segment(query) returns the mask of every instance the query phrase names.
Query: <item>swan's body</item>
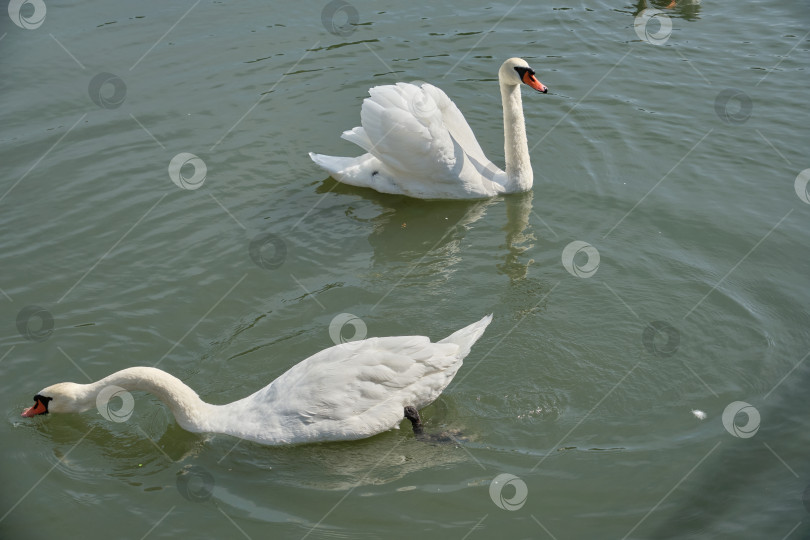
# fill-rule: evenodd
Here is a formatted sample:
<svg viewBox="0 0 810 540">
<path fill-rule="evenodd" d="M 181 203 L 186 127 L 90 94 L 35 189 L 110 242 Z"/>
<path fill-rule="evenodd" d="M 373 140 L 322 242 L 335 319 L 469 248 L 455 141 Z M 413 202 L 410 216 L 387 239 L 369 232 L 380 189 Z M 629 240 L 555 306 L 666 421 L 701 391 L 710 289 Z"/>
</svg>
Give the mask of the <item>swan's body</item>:
<svg viewBox="0 0 810 540">
<path fill-rule="evenodd" d="M 247 397 L 225 405 L 208 404 L 179 379 L 157 368 L 135 367 L 122 370 L 91 384 L 61 383 L 43 389 L 35 398 L 35 405 L 23 412 L 23 417 L 50 412 L 82 412 L 98 406 L 99 393 L 106 388 L 119 387 L 129 391 L 144 391 L 154 394 L 170 408 L 180 426 L 191 432 L 221 433 L 270 445 L 358 439 L 399 427 L 405 406 L 423 407 L 433 402 L 450 382 L 462 364 L 463 359 L 491 321 L 490 315 L 436 343 L 423 336 L 383 337 L 340 344 L 317 353 L 294 366 L 268 385 Z"/>
<path fill-rule="evenodd" d="M 457 107 L 443 91 L 427 83 L 415 84 L 401 83 L 371 88 L 361 110 L 361 126 L 345 132 L 341 137 L 365 149 L 367 153 L 357 157 L 338 157 L 309 153 L 311 159 L 338 181 L 355 186 L 368 187 L 381 192 L 426 199 L 464 199 L 489 197 L 502 193 L 522 192 L 531 189 L 533 180 L 519 85 L 524 83 L 543 93 L 548 91 L 534 76 L 534 72 L 525 61 L 519 58 L 510 58 L 498 70 L 503 109 L 506 171 L 501 170 L 485 156 L 470 127 Z"/>
</svg>

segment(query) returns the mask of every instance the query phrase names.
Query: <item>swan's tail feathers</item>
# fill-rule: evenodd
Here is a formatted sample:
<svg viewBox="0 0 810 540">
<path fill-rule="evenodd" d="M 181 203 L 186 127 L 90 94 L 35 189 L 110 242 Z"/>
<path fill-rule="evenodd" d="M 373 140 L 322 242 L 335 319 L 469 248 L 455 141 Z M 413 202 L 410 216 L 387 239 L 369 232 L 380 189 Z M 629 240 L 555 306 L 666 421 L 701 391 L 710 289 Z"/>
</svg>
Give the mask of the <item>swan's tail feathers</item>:
<svg viewBox="0 0 810 540">
<path fill-rule="evenodd" d="M 368 186 L 370 181 L 358 183 L 351 181 L 351 178 L 356 178 L 362 176 L 360 168 L 368 163 L 371 156 L 367 154 L 359 157 L 340 157 L 323 155 L 310 152 L 309 156 L 316 164 L 331 174 L 331 176 L 339 181 L 353 185 Z M 373 145 L 362 127 L 356 127 L 351 130 L 343 132 L 342 138 L 359 146 L 368 152 L 373 149 Z"/>
<path fill-rule="evenodd" d="M 354 165 L 356 164 L 357 158 L 351 157 L 345 157 L 329 156 L 310 152 L 309 155 L 312 160 L 320 167 L 330 173 L 335 179 L 340 180 L 344 171 Z"/>
<path fill-rule="evenodd" d="M 374 146 L 363 127 L 356 127 L 351 130 L 344 131 L 341 136 L 343 139 L 353 143 L 364 149 L 366 152 L 373 153 Z"/>
<path fill-rule="evenodd" d="M 492 320 L 492 314 L 486 316 L 479 321 L 461 329 L 439 342 L 440 343 L 452 343 L 457 344 L 460 348 L 458 356 L 463 359 L 469 353 L 472 346 L 481 336 Z"/>
<path fill-rule="evenodd" d="M 403 194 L 402 190 L 393 180 L 381 161 L 368 152 L 358 157 L 338 157 L 309 153 L 312 160 L 319 166 L 327 171 L 336 180 L 342 183 L 359 187 L 368 187 L 383 193 L 398 194 Z"/>
</svg>

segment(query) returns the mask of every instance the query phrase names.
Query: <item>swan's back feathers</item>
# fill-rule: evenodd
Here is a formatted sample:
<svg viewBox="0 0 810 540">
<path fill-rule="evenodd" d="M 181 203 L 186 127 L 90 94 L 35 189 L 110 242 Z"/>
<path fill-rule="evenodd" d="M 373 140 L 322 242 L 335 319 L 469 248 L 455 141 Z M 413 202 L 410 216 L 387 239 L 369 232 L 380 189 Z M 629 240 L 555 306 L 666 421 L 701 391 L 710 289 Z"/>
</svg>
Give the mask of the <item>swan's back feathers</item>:
<svg viewBox="0 0 810 540">
<path fill-rule="evenodd" d="M 491 320 L 490 316 L 434 344 L 425 336 L 409 336 L 374 338 L 337 345 L 319 352 L 291 368 L 268 386 L 239 402 L 238 414 L 247 416 L 245 422 L 267 425 L 266 417 L 279 417 L 282 421 L 272 429 L 253 434 L 242 432 L 239 436 L 268 443 L 353 439 L 365 437 L 399 426 L 405 406 L 412 405 L 421 408 L 434 401 L 454 377 L 473 343 L 478 339 Z"/>
<path fill-rule="evenodd" d="M 439 393 L 444 386 L 438 388 L 445 376 L 436 377 L 436 381 L 428 380 L 461 362 L 457 355 L 460 346 L 453 344 L 432 344 L 426 336 L 405 336 L 367 339 L 338 345 L 317 353 L 289 370 L 260 392 L 255 398 L 262 403 L 273 403 L 273 412 L 293 418 L 300 413 L 302 422 L 309 424 L 320 422 L 344 422 L 353 417 L 361 418 L 372 409 L 376 409 L 391 396 L 412 386 L 422 385 L 429 388 L 428 397 L 435 391 Z M 414 399 L 425 392 L 417 387 L 403 393 L 401 399 Z M 401 420 L 403 404 L 390 403 L 396 413 L 392 420 L 397 423 Z"/>
<path fill-rule="evenodd" d="M 414 84 L 399 83 L 395 85 L 378 86 L 369 90 L 370 97 L 364 100 L 361 111 L 361 124 L 373 146 L 369 151 L 387 166 L 401 173 L 409 173 L 415 176 L 434 176 L 439 183 L 445 180 L 456 161 L 449 133 L 443 126 L 443 116 L 432 96 Z M 433 156 L 430 161 L 425 156 Z"/>
<path fill-rule="evenodd" d="M 439 88 L 429 84 L 425 83 L 421 85 L 422 91 L 429 96 L 434 101 L 441 112 L 444 123 L 451 136 L 457 141 L 468 155 L 483 162 L 489 162 L 479 144 L 472 130 L 461 112 L 450 98 Z"/>
<path fill-rule="evenodd" d="M 379 191 L 423 198 L 470 198 L 490 196 L 502 192 L 506 174 L 486 158 L 470 127 L 457 107 L 443 91 L 430 84 L 399 83 L 371 88 L 361 108 L 361 126 L 345 132 L 341 137 L 358 145 L 369 153 L 347 162 L 331 161 L 338 158 L 310 153 L 312 159 L 339 181 L 352 185 L 375 188 Z"/>
</svg>

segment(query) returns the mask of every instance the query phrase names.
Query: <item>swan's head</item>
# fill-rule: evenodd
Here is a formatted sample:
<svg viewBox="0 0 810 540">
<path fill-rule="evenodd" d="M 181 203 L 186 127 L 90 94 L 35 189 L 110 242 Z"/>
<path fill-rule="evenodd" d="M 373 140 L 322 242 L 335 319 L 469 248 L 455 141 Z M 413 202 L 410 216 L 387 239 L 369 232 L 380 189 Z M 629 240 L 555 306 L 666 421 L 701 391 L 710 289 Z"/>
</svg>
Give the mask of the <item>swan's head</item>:
<svg viewBox="0 0 810 540">
<path fill-rule="evenodd" d="M 499 71 L 499 80 L 503 83 L 516 86 L 522 83 L 527 85 L 541 93 L 548 93 L 547 87 L 540 82 L 536 77 L 534 71 L 525 60 L 515 57 L 507 60 L 503 63 Z"/>
<path fill-rule="evenodd" d="M 21 416 L 26 417 L 31 417 L 37 415 L 51 413 L 81 412 L 92 407 L 92 401 L 88 402 L 87 395 L 85 388 L 87 385 L 66 382 L 53 385 L 41 390 L 38 394 L 34 396 L 34 405 L 24 410 Z"/>
</svg>

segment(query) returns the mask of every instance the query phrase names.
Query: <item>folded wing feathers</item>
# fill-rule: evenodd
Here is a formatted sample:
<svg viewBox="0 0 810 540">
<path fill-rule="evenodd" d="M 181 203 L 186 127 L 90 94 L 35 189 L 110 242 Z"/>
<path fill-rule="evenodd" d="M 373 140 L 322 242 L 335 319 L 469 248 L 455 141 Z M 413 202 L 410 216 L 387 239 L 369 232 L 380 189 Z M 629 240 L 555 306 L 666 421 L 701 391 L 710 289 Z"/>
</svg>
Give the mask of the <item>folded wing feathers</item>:
<svg viewBox="0 0 810 540">
<path fill-rule="evenodd" d="M 247 427 L 226 431 L 234 435 L 259 441 L 288 442 L 302 442 L 320 440 L 357 439 L 399 426 L 403 419 L 403 407 L 407 405 L 422 407 L 434 401 L 457 373 L 471 345 L 479 337 L 491 320 L 489 316 L 435 343 L 422 336 L 373 338 L 338 345 L 324 350 L 295 365 L 268 386 L 241 400 L 222 407 L 228 419 L 239 418 Z"/>
<path fill-rule="evenodd" d="M 505 173 L 487 159 L 473 133 L 459 109 L 441 89 L 426 83 L 398 83 L 373 87 L 361 106 L 361 125 L 343 133 L 341 137 L 361 147 L 368 153 L 357 158 L 346 159 L 310 154 L 313 160 L 340 181 L 352 185 L 369 187 L 385 193 L 394 193 L 423 198 L 456 198 L 461 194 L 488 196 L 502 192 Z"/>
<path fill-rule="evenodd" d="M 356 127 L 351 130 L 344 131 L 340 137 L 359 146 L 368 152 L 372 152 L 373 144 L 362 127 Z"/>
<path fill-rule="evenodd" d="M 361 111 L 361 123 L 371 147 L 361 146 L 391 168 L 411 174 L 421 172 L 428 175 L 435 175 L 437 171 L 448 170 L 455 164 L 452 141 L 444 123 L 441 109 L 435 98 L 450 100 L 439 90 L 425 83 L 422 87 L 406 83 L 397 83 L 396 85 L 378 86 L 369 90 L 370 97 L 365 99 Z M 426 91 L 427 86 L 434 90 Z"/>
<path fill-rule="evenodd" d="M 450 343 L 431 343 L 426 336 L 376 338 L 339 345 L 344 353 L 337 361 L 316 362 L 298 377 L 284 382 L 285 386 L 291 383 L 298 388 L 293 392 L 293 396 L 306 396 L 306 406 L 298 408 L 299 418 L 303 423 L 309 424 L 323 420 L 343 420 L 362 416 L 369 410 L 392 406 L 388 399 L 396 395 L 421 394 L 426 390 L 430 392 L 436 383 L 445 383 L 445 371 L 451 371 L 450 376 L 454 375 L 460 365 L 459 345 Z M 288 413 L 296 411 L 295 399 L 287 401 L 283 395 L 278 395 L 279 400 Z M 354 349 L 353 354 L 345 354 L 345 349 Z M 403 404 L 397 403 L 394 408 L 399 410 Z M 435 377 L 435 383 L 425 385 Z"/>
</svg>

